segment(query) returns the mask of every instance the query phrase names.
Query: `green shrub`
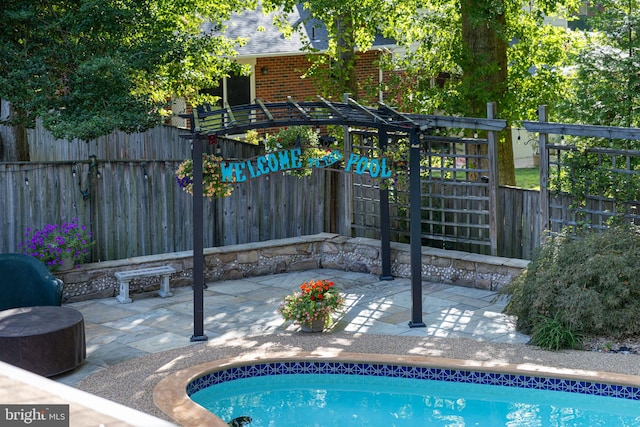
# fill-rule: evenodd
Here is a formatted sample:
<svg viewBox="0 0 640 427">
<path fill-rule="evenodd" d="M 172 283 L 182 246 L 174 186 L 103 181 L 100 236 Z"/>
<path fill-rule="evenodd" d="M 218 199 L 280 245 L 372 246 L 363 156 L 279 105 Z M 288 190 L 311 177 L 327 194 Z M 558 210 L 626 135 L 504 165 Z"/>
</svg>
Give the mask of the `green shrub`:
<svg viewBox="0 0 640 427">
<path fill-rule="evenodd" d="M 578 239 L 562 235 L 548 240 L 538 251 L 525 271 L 502 289 L 501 293 L 509 294 L 511 298 L 505 309 L 505 313 L 517 316 L 517 329 L 528 334 L 534 333 L 538 324 L 548 319 L 554 319 L 573 333 L 582 333 L 586 336 L 597 336 L 620 337 L 640 335 L 640 230 L 636 227 L 616 227 L 603 232 L 587 232 Z"/>
</svg>

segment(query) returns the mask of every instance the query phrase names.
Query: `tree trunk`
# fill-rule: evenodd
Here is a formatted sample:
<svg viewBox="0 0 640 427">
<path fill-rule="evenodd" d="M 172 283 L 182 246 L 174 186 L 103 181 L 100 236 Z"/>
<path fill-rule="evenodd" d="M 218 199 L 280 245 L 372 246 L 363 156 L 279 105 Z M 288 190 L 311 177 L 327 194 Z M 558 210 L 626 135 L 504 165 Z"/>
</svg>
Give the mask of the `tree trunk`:
<svg viewBox="0 0 640 427">
<path fill-rule="evenodd" d="M 337 20 L 337 41 L 338 57 L 336 67 L 338 74 L 338 86 L 343 93 L 350 93 L 354 99 L 358 99 L 358 89 L 356 69 L 355 41 L 353 15 L 348 11 L 341 13 Z"/>
<path fill-rule="evenodd" d="M 30 157 L 27 134 L 27 130 L 23 125 L 9 126 L 0 125 L 0 161 L 4 162 L 21 161 L 29 161 Z M 15 118 L 15 112 L 8 101 L 2 100 L 0 103 L 0 121 L 7 121 Z"/>
<path fill-rule="evenodd" d="M 462 77 L 468 99 L 471 116 L 484 116 L 487 102 L 496 101 L 498 108 L 498 117 L 504 117 L 509 115 L 500 112 L 500 107 L 503 103 L 507 90 L 507 43 L 500 35 L 501 30 L 507 26 L 502 1 L 492 1 L 490 7 L 487 0 L 461 0 L 462 35 L 463 43 Z M 509 127 L 499 141 L 498 154 L 499 183 L 505 185 L 515 185 L 515 176 L 512 140 Z"/>
<path fill-rule="evenodd" d="M 498 146 L 498 176 L 500 185 L 510 185 L 515 186 L 516 184 L 514 158 L 513 146 L 512 129 L 508 123 L 502 138 L 501 136 Z"/>
</svg>

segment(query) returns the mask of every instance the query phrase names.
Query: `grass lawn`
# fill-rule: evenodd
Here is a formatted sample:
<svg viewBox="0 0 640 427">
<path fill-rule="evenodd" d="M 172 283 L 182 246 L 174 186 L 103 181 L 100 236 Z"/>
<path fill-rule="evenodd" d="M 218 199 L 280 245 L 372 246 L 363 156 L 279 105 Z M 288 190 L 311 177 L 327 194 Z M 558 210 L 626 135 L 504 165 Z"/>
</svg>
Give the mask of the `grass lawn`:
<svg viewBox="0 0 640 427">
<path fill-rule="evenodd" d="M 516 183 L 518 187 L 527 189 L 540 190 L 539 175 L 539 168 L 521 168 L 515 170 L 516 179 Z"/>
</svg>

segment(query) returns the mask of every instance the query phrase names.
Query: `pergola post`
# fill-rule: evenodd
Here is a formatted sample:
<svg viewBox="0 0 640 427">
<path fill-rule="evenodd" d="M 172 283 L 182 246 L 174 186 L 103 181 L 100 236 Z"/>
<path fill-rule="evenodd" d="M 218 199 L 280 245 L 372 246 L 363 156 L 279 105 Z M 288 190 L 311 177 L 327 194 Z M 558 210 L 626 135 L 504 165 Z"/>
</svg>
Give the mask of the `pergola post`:
<svg viewBox="0 0 640 427">
<path fill-rule="evenodd" d="M 410 208 L 410 251 L 411 273 L 411 285 L 412 301 L 411 320 L 408 327 L 427 327 L 422 319 L 422 260 L 421 253 L 422 249 L 421 238 L 421 192 L 420 161 L 421 154 L 419 137 L 414 126 L 410 132 L 410 156 L 409 160 Z"/>
<path fill-rule="evenodd" d="M 387 187 L 379 189 L 380 230 L 381 252 L 381 263 L 382 271 L 380 277 L 381 280 L 393 280 L 391 272 L 391 260 L 390 237 L 390 223 L 389 200 L 389 191 Z M 378 131 L 378 137 L 379 147 L 383 156 L 388 144 L 388 134 L 386 128 L 380 127 Z"/>
<path fill-rule="evenodd" d="M 207 341 L 208 337 L 204 333 L 204 309 L 203 304 L 204 294 L 204 253 L 203 230 L 203 149 L 202 142 L 198 136 L 197 126 L 193 133 L 192 162 L 193 160 L 193 196 L 192 200 L 193 212 L 193 294 L 194 332 L 191 338 L 191 342 L 203 341 Z"/>
</svg>

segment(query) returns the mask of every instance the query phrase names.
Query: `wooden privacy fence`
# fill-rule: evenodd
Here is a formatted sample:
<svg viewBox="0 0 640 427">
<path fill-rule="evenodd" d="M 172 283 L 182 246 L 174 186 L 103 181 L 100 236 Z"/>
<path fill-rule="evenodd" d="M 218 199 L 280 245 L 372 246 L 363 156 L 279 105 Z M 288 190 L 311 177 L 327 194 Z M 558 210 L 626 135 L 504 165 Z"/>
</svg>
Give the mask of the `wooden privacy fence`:
<svg viewBox="0 0 640 427">
<path fill-rule="evenodd" d="M 94 232 L 97 243 L 92 255 L 98 261 L 192 249 L 192 199 L 176 183 L 174 172 L 181 160 L 190 156 L 190 145 L 177 137 L 180 130 L 165 126 L 140 134 L 129 135 L 116 133 L 102 141 L 57 141 L 37 129 L 29 132 L 32 158 L 41 160 L 23 163 L 0 163 L 0 252 L 17 252 L 28 227 L 36 228 L 77 218 Z M 559 177 L 570 177 L 572 172 L 564 154 L 577 150 L 576 145 L 548 142 L 548 136 L 553 134 L 589 138 L 640 140 L 640 129 L 546 123 L 546 110 L 541 107 L 540 122 L 525 122 L 524 127 L 531 132 L 539 132 L 541 155 L 541 192 L 500 186 L 495 209 L 498 232 L 497 252 L 500 256 L 529 259 L 547 230 L 557 232 L 567 226 L 607 227 L 611 219 L 617 216 L 639 222 L 640 191 L 629 191 L 629 184 L 640 180 L 640 151 L 604 148 L 588 149 L 585 154 L 613 185 L 603 192 L 591 186 L 577 201 L 567 187 L 546 185 Z M 337 216 L 348 215 L 354 236 L 380 238 L 379 185 L 366 176 L 318 170 L 304 180 L 279 173 L 237 185 L 231 197 L 205 202 L 204 244 L 211 247 L 334 231 Z M 485 138 L 426 137 L 423 142 L 421 168 L 421 238 L 426 245 L 488 254 L 487 225 L 492 209 L 487 202 Z M 389 192 L 392 241 L 408 242 L 409 234 L 409 184 L 399 179 Z M 209 153 L 220 149 L 224 158 L 249 158 L 261 152 L 259 147 L 220 138 L 217 145 L 207 145 Z M 335 189 L 351 188 L 351 208 L 337 209 Z M 353 150 L 371 151 L 373 142 L 361 140 L 353 142 Z M 622 189 L 631 195 L 624 200 L 611 198 Z M 434 126 L 455 127 L 458 123 L 439 120 Z M 98 162 L 92 166 L 89 159 L 93 154 Z M 135 160 L 124 160 L 126 156 L 140 157 Z M 564 186 L 572 179 L 558 180 Z M 169 156 L 174 160 L 157 160 Z"/>
<path fill-rule="evenodd" d="M 94 260 L 118 259 L 132 256 L 188 250 L 193 247 L 191 197 L 179 189 L 173 173 L 181 160 L 156 160 L 156 156 L 190 157 L 190 144 L 177 137 L 178 129 L 163 127 L 145 133 L 129 135 L 116 133 L 102 141 L 56 141 L 38 134 L 33 146 L 38 153 L 49 151 L 51 158 L 81 158 L 74 162 L 25 163 L 5 164 L 2 192 L 6 196 L 5 235 L 0 243 L 2 251 L 16 251 L 25 229 L 77 218 L 91 229 L 97 242 L 93 255 Z M 310 177 L 303 180 L 278 173 L 237 185 L 231 197 L 205 202 L 204 246 L 218 246 L 296 236 L 327 231 L 335 232 L 340 217 L 346 217 L 354 235 L 379 236 L 379 189 L 365 176 L 318 170 Z M 439 247 L 487 253 L 492 245 L 489 228 L 493 213 L 501 209 L 491 206 L 489 194 L 496 181 L 489 182 L 487 139 L 433 136 L 421 134 L 423 148 L 421 165 L 421 243 Z M 401 176 L 389 192 L 392 240 L 409 241 L 409 190 L 407 180 Z M 221 138 L 207 147 L 207 152 L 220 152 L 225 159 L 246 159 L 261 153 L 260 147 Z M 451 127 L 475 128 L 482 119 L 465 119 L 427 116 L 428 128 Z M 522 213 L 511 211 L 514 217 L 499 224 L 498 236 L 510 236 L 516 239 L 522 234 Z M 499 248 L 503 256 L 526 256 L 530 249 L 515 241 L 500 242 L 507 250 Z M 352 149 L 366 155 L 372 148 L 373 138 L 367 143 L 360 141 Z M 344 201 L 339 200 L 337 189 L 351 189 Z M 51 209 L 34 208 L 45 200 Z M 142 157 L 136 160 L 118 160 L 128 156 Z M 517 199 L 514 189 L 510 198 Z M 89 157 L 98 161 L 93 166 Z M 517 232 L 506 227 L 519 227 Z"/>
<path fill-rule="evenodd" d="M 174 173 L 179 161 L 98 161 L 96 168 L 90 171 L 89 162 L 19 163 L 0 164 L 1 224 L 0 252 L 16 252 L 27 227 L 39 228 L 48 223 L 58 223 L 76 218 L 91 229 L 97 241 L 93 256 L 96 261 L 187 250 L 192 249 L 192 198 L 177 186 Z M 205 202 L 205 246 L 220 246 L 312 234 L 330 230 L 331 219 L 336 213 L 332 207 L 332 188 L 345 178 L 345 174 L 319 170 L 304 179 L 278 174 L 236 185 L 231 197 Z M 502 186 L 499 191 L 500 210 L 504 213 L 502 217 L 499 250 L 501 256 L 529 259 L 531 252 L 539 243 L 538 192 Z M 363 176 L 358 176 L 354 181 L 353 229 L 356 236 L 379 238 L 378 188 Z M 465 249 L 452 243 L 444 244 L 445 239 L 454 240 L 452 232 L 446 235 L 447 218 L 458 216 L 458 222 L 468 220 L 476 229 L 482 222 L 469 211 L 464 218 L 453 208 L 435 209 L 436 202 L 429 201 L 424 220 L 431 233 L 440 230 L 443 237 L 431 246 Z M 392 241 L 408 242 L 408 193 L 398 193 L 391 198 L 391 219 Z"/>
<path fill-rule="evenodd" d="M 92 253 L 94 262 L 192 249 L 192 197 L 178 186 L 174 172 L 180 161 L 98 161 L 95 166 L 90 166 L 89 161 L 42 163 L 0 163 L 0 192 L 2 196 L 0 253 L 18 251 L 27 227 L 40 228 L 49 223 L 60 223 L 77 218 L 93 232 L 97 244 Z M 214 199 L 205 203 L 204 241 L 206 246 L 218 246 L 320 233 L 325 231 L 326 212 L 331 208 L 325 204 L 328 178 L 324 172 L 320 171 L 304 179 L 276 173 L 251 182 L 236 185 L 232 195 L 224 199 Z"/>
<path fill-rule="evenodd" d="M 89 141 L 83 141 L 76 139 L 69 141 L 54 138 L 51 133 L 45 130 L 39 120 L 34 129 L 28 129 L 30 160 L 36 162 L 66 161 L 71 159 L 86 160 L 93 154 L 99 159 L 119 160 L 144 159 L 152 160 L 183 159 L 190 156 L 190 145 L 179 139 L 179 134 L 184 131 L 172 126 L 161 126 L 142 132 L 128 134 L 121 131 L 115 131 L 108 135 Z"/>
<path fill-rule="evenodd" d="M 542 239 L 542 230 L 540 216 L 540 192 L 536 190 L 530 190 L 512 187 L 500 186 L 498 201 L 501 214 L 499 224 L 501 231 L 498 247 L 500 256 L 523 259 L 531 259 L 536 248 L 540 246 Z"/>
<path fill-rule="evenodd" d="M 119 160 L 162 160 L 185 159 L 191 157 L 191 144 L 180 137 L 186 130 L 170 126 L 161 126 L 142 132 L 128 134 L 121 131 L 115 131 L 108 135 L 89 141 L 83 141 L 76 139 L 69 141 L 54 138 L 50 132 L 46 131 L 39 120 L 34 129 L 29 129 L 28 134 L 30 158 L 31 162 L 45 162 L 77 160 L 88 160 L 90 156 L 94 156 L 98 159 Z M 219 137 L 207 151 L 213 152 L 217 147 L 223 157 L 247 158 L 258 154 L 258 146 L 223 137 Z"/>
</svg>

